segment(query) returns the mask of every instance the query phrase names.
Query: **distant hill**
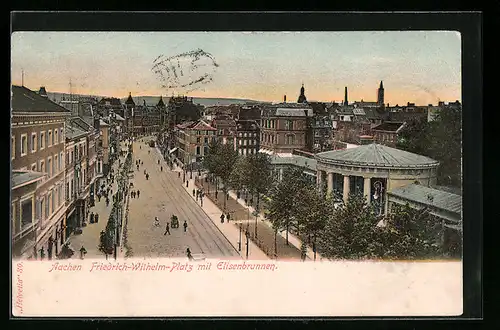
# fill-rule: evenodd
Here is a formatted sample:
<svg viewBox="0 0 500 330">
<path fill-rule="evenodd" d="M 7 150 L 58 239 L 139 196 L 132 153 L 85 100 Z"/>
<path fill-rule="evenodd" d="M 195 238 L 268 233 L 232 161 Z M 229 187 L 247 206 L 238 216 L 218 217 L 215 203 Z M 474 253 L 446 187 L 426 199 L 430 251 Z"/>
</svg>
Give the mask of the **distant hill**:
<svg viewBox="0 0 500 330">
<path fill-rule="evenodd" d="M 222 106 L 234 104 L 261 103 L 258 101 L 248 99 L 226 98 L 213 98 L 193 97 L 193 103 L 208 106 L 220 105 Z M 156 105 L 160 97 L 158 96 L 139 96 L 133 97 L 135 104 L 143 104 L 145 99 L 147 105 Z M 69 100 L 71 95 L 66 93 L 52 92 L 47 92 L 49 99 L 57 103 L 64 99 Z M 73 94 L 73 99 L 77 99 L 79 97 L 95 97 L 99 100 L 107 96 L 91 95 Z M 120 98 L 123 104 L 126 101 L 127 97 Z M 168 102 L 168 98 L 164 97 L 164 102 L 167 103 Z"/>
<path fill-rule="evenodd" d="M 234 104 L 261 103 L 259 101 L 252 100 L 246 99 L 224 98 L 211 98 L 193 97 L 193 103 L 198 104 L 205 106 L 209 106 L 220 105 L 222 106 Z M 136 104 L 143 104 L 145 99 L 147 105 L 155 105 L 158 103 L 160 96 L 138 96 L 132 98 Z M 122 103 L 126 102 L 127 97 L 121 99 Z M 169 98 L 164 97 L 164 102 L 167 103 Z"/>
</svg>

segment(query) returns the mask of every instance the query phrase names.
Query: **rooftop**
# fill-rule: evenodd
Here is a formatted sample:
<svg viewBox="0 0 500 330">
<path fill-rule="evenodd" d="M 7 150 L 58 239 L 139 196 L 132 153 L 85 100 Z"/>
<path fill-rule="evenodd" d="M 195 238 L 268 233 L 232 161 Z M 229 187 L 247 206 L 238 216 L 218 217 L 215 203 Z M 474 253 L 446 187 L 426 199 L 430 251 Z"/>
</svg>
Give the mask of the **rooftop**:
<svg viewBox="0 0 500 330">
<path fill-rule="evenodd" d="M 11 177 L 12 189 L 16 188 L 23 185 L 35 180 L 37 180 L 43 178 L 45 174 L 40 172 L 30 171 L 13 171 Z"/>
<path fill-rule="evenodd" d="M 396 188 L 388 192 L 390 194 L 411 201 L 445 210 L 451 212 L 460 214 L 462 209 L 462 196 L 445 191 L 432 188 L 417 184 L 411 184 L 403 187 Z"/>
<path fill-rule="evenodd" d="M 437 167 L 439 163 L 437 161 L 427 157 L 383 145 L 372 143 L 373 144 L 361 145 L 355 148 L 323 152 L 316 155 L 317 160 L 329 163 L 336 163 L 341 165 L 368 166 L 388 168 L 408 168 Z"/>
<path fill-rule="evenodd" d="M 293 155 L 291 154 L 286 156 L 274 155 L 271 156 L 271 164 L 278 165 L 293 165 L 305 168 L 316 171 L 317 160 L 298 155 Z"/>
<path fill-rule="evenodd" d="M 82 136 L 86 135 L 88 132 L 78 127 L 70 125 L 66 125 L 65 128 L 65 137 L 68 139 L 73 139 Z"/>
<path fill-rule="evenodd" d="M 41 113 L 46 112 L 71 113 L 72 112 L 63 107 L 49 100 L 48 98 L 41 96 L 37 93 L 28 89 L 28 88 L 21 86 L 12 85 L 12 112 L 37 112 Z"/>
</svg>

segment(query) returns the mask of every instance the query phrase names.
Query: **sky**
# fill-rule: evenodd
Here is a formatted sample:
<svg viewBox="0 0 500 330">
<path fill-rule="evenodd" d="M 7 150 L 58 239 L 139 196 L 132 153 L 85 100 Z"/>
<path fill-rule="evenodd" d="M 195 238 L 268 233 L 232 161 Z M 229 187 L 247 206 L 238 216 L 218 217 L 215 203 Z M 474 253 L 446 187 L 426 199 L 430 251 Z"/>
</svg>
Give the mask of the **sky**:
<svg viewBox="0 0 500 330">
<path fill-rule="evenodd" d="M 392 105 L 412 102 L 418 105 L 436 104 L 440 101 L 461 100 L 461 41 L 459 32 L 448 31 L 396 31 L 392 32 L 14 32 L 11 37 L 11 84 L 21 85 L 24 77 L 24 86 L 36 90 L 45 85 L 47 91 L 120 97 L 133 96 L 152 96 L 180 94 L 196 97 L 212 97 L 241 98 L 264 101 L 280 102 L 285 94 L 289 103 L 297 100 L 302 83 L 308 101 L 341 102 L 344 97 L 344 87 L 348 87 L 349 101 L 376 101 L 379 84 L 383 81 L 385 92 L 385 102 Z"/>
</svg>

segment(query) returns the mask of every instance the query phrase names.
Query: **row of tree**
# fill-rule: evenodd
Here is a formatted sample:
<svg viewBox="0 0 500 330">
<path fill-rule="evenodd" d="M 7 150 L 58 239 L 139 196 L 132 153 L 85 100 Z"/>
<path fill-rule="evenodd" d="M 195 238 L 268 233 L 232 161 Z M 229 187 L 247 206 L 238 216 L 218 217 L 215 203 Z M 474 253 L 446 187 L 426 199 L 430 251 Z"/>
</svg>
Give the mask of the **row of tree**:
<svg viewBox="0 0 500 330">
<path fill-rule="evenodd" d="M 462 154 L 462 110 L 461 106 L 445 106 L 440 109 L 432 121 L 428 121 L 426 118 L 410 121 L 404 130 L 398 135 L 397 148 L 418 154 L 427 156 L 440 162 L 437 178 L 438 184 L 461 187 L 462 179 L 462 168 L 461 164 Z"/>
<path fill-rule="evenodd" d="M 312 247 L 315 257 L 317 251 L 327 258 L 338 259 L 388 258 L 392 259 L 429 258 L 442 257 L 448 253 L 454 256 L 460 256 L 460 246 L 451 251 L 446 251 L 441 241 L 443 236 L 443 227 L 440 221 L 436 219 L 426 210 L 418 210 L 408 207 L 394 207 L 388 216 L 380 217 L 374 205 L 369 204 L 364 196 L 350 195 L 348 202 L 344 203 L 338 196 L 325 196 L 300 168 L 289 168 L 284 170 L 281 177 L 273 175 L 270 159 L 267 154 L 260 153 L 241 156 L 228 144 L 224 145 L 217 142 L 210 146 L 203 162 L 204 166 L 216 179 L 221 181 L 224 194 L 230 189 L 238 191 L 245 190 L 256 196 L 258 205 L 261 198 L 265 195 L 266 201 L 265 217 L 272 223 L 275 236 L 274 249 L 277 254 L 277 234 L 285 231 L 287 245 L 289 232 L 296 234 L 302 242 L 301 250 L 305 253 L 307 246 Z"/>
<path fill-rule="evenodd" d="M 126 185 L 128 173 L 132 165 L 132 155 L 129 151 L 126 158 L 122 168 L 117 178 L 119 184 L 119 188 L 114 197 L 111 211 L 106 225 L 105 230 L 101 231 L 100 235 L 100 239 L 98 247 L 98 250 L 104 254 L 108 259 L 108 256 L 114 252 L 115 244 L 117 233 L 117 229 L 119 225 L 119 221 L 118 217 L 119 213 L 118 210 L 122 208 L 124 201 L 122 197 L 127 189 Z"/>
</svg>

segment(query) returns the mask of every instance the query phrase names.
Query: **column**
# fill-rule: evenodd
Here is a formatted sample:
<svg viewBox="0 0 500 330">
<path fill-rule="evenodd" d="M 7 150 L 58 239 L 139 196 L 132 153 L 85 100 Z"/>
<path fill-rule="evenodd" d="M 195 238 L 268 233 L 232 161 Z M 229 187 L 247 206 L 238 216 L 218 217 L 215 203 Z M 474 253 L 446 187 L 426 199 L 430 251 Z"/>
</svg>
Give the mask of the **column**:
<svg viewBox="0 0 500 330">
<path fill-rule="evenodd" d="M 367 201 L 367 203 L 370 203 L 371 199 L 371 186 L 370 181 L 371 183 L 371 178 L 367 177 L 364 177 L 364 196 L 366 197 Z"/>
<path fill-rule="evenodd" d="M 333 190 L 333 172 L 329 172 L 328 174 L 327 183 L 327 195 L 331 195 Z"/>
<path fill-rule="evenodd" d="M 321 170 L 317 170 L 317 185 L 318 189 L 320 189 L 321 190 L 323 182 L 322 172 Z"/>
<path fill-rule="evenodd" d="M 350 184 L 350 180 L 349 176 L 344 176 L 343 193 L 343 199 L 345 203 L 347 203 L 349 194 Z"/>
</svg>

